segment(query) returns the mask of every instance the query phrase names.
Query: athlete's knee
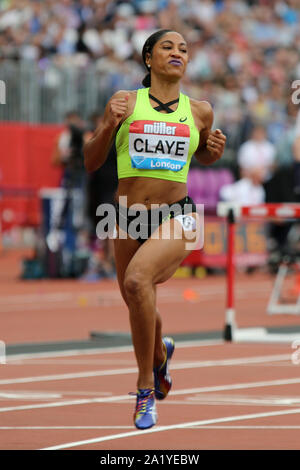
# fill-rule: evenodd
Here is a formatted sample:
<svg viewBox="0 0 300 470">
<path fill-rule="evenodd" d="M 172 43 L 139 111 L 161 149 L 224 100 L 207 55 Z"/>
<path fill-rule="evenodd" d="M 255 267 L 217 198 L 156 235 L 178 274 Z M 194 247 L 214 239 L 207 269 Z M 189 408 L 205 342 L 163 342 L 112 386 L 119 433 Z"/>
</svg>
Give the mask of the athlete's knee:
<svg viewBox="0 0 300 470">
<path fill-rule="evenodd" d="M 131 271 L 126 274 L 124 280 L 124 288 L 126 297 L 129 301 L 129 299 L 133 298 L 137 300 L 142 297 L 143 297 L 150 285 L 148 278 L 142 273 L 138 271 Z"/>
</svg>

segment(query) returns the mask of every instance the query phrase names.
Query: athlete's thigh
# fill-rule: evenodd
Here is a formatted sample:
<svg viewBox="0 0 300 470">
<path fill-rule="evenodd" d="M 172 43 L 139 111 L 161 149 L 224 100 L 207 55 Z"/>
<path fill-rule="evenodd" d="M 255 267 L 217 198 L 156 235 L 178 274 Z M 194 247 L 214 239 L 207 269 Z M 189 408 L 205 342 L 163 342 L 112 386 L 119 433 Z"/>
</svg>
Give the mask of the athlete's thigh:
<svg viewBox="0 0 300 470">
<path fill-rule="evenodd" d="M 130 274 L 133 276 L 142 276 L 147 279 L 153 284 L 157 284 L 165 281 L 172 276 L 180 264 L 193 249 L 194 244 L 192 242 L 193 239 L 192 234 L 196 235 L 197 226 L 192 230 L 184 230 L 181 224 L 176 219 L 172 219 L 160 226 L 144 244 L 139 249 L 132 258 L 127 267 L 126 274 Z"/>
<path fill-rule="evenodd" d="M 126 303 L 127 301 L 125 291 L 123 286 L 125 274 L 128 265 L 135 254 L 141 247 L 140 243 L 137 240 L 131 239 L 128 235 L 127 238 L 114 238 L 114 248 L 115 262 L 117 277 L 121 293 Z"/>
</svg>

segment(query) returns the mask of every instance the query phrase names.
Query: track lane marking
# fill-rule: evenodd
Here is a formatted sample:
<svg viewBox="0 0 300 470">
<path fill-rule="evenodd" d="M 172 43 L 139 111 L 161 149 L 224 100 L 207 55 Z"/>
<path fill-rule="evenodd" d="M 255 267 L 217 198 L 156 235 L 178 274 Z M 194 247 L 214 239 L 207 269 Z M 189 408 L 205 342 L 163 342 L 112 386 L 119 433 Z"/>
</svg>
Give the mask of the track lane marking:
<svg viewBox="0 0 300 470">
<path fill-rule="evenodd" d="M 250 357 L 216 360 L 196 361 L 192 361 L 179 363 L 173 362 L 171 370 L 191 369 L 196 368 L 227 366 L 250 364 L 255 364 L 282 361 L 291 359 L 291 354 L 279 354 L 281 355 L 259 356 L 254 356 Z M 4 379 L 0 380 L 0 385 L 23 383 L 43 382 L 47 381 L 62 380 L 93 377 L 130 374 L 137 373 L 138 370 L 136 366 L 131 368 L 113 369 L 73 373 L 58 374 L 8 379 Z"/>
<path fill-rule="evenodd" d="M 27 353 L 7 354 L 7 364 L 11 365 L 15 361 L 28 360 L 40 358 L 45 358 L 77 356 L 87 355 L 102 354 L 108 354 L 124 352 L 134 352 L 132 344 L 131 346 L 125 346 L 101 348 L 80 349 L 76 349 L 65 351 L 42 352 L 32 353 Z M 176 341 L 176 349 L 195 347 L 213 346 L 220 345 L 224 345 L 226 341 L 219 339 L 221 340 L 196 340 Z M 106 332 L 109 334 L 113 332 Z"/>
<path fill-rule="evenodd" d="M 0 430 L 83 430 L 106 429 L 104 430 L 111 429 L 135 429 L 134 426 L 124 425 L 125 426 L 119 425 L 101 425 L 97 426 L 0 426 Z"/>
<path fill-rule="evenodd" d="M 105 429 L 103 430 L 112 429 L 135 429 L 135 426 L 126 426 L 118 425 L 104 426 L 98 425 L 100 426 L 0 426 L 0 430 L 37 430 L 84 430 Z M 271 425 L 262 425 L 244 426 L 226 425 L 222 426 L 214 425 L 203 425 L 201 426 L 192 426 L 188 429 L 194 430 L 199 429 L 218 429 L 222 430 L 227 429 L 231 430 L 234 429 L 249 430 L 253 429 L 258 430 L 275 430 L 285 430 L 300 429 L 300 425 L 277 425 L 279 426 Z"/>
<path fill-rule="evenodd" d="M 284 425 L 272 426 L 274 425 L 266 426 L 237 426 L 233 426 L 229 425 L 225 426 L 213 426 L 215 425 L 209 426 L 200 426 L 199 427 L 195 426 L 190 429 L 199 429 L 203 428 L 208 429 L 223 429 L 221 430 L 228 429 L 245 429 L 249 430 L 253 429 L 258 430 L 266 430 L 270 429 L 275 430 L 285 430 L 300 429 L 300 425 Z"/>
<path fill-rule="evenodd" d="M 211 419 L 189 422 L 181 423 L 173 425 L 161 426 L 154 427 L 150 429 L 141 431 L 140 430 L 98 437 L 90 439 L 66 443 L 44 448 L 38 450 L 57 450 L 75 447 L 85 445 L 120 439 L 129 437 L 138 436 L 142 437 L 148 434 L 187 428 L 204 425 L 220 423 L 262 418 L 292 414 L 296 414 L 300 413 L 300 408 L 296 408 L 291 410 L 281 410 L 272 412 L 268 412 L 249 414 Z"/>
<path fill-rule="evenodd" d="M 236 390 L 241 389 L 258 388 L 262 387 L 286 385 L 296 384 L 300 383 L 300 379 L 298 376 L 297 378 L 278 380 L 255 382 L 231 384 L 226 385 L 195 388 L 176 390 L 170 392 L 170 396 L 184 395 L 209 392 L 214 391 Z M 48 408 L 68 406 L 89 404 L 98 403 L 109 403 L 133 400 L 134 398 L 127 394 L 128 395 L 122 395 L 109 397 L 86 399 L 67 400 L 58 402 L 45 403 L 41 403 L 29 405 L 24 405 L 9 407 L 4 407 L 0 408 L 0 412 L 6 412 L 23 410 L 31 410 L 35 409 Z"/>
</svg>

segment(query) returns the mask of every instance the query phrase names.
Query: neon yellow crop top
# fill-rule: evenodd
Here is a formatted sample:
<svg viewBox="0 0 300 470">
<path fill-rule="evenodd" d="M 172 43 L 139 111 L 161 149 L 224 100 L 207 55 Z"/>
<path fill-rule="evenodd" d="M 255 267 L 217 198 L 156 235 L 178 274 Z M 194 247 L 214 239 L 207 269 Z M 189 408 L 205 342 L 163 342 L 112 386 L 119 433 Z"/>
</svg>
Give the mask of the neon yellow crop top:
<svg viewBox="0 0 300 470">
<path fill-rule="evenodd" d="M 198 146 L 199 140 L 199 132 L 195 125 L 190 105 L 189 97 L 181 93 L 176 111 L 167 114 L 161 113 L 153 109 L 149 101 L 149 88 L 138 89 L 134 111 L 122 124 L 116 135 L 118 178 L 134 177 L 141 176 L 181 182 L 186 182 L 191 159 Z"/>
</svg>

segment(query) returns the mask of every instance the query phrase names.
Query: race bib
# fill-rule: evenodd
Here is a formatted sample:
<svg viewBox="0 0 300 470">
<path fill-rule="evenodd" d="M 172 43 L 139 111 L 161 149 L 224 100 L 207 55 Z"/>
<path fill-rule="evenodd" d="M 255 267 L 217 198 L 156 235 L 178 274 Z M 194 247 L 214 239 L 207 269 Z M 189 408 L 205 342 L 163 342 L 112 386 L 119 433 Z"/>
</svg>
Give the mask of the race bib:
<svg viewBox="0 0 300 470">
<path fill-rule="evenodd" d="M 179 123 L 173 123 L 149 121 L 135 121 L 130 124 L 129 133 L 129 151 L 132 167 L 141 169 L 158 170 L 164 169 L 174 171 L 180 171 L 187 162 L 189 149 L 190 137 L 190 129 L 188 125 Z"/>
<path fill-rule="evenodd" d="M 178 221 L 181 225 L 184 231 L 196 230 L 196 221 L 194 217 L 190 215 L 184 215 L 178 214 L 174 219 Z"/>
</svg>

